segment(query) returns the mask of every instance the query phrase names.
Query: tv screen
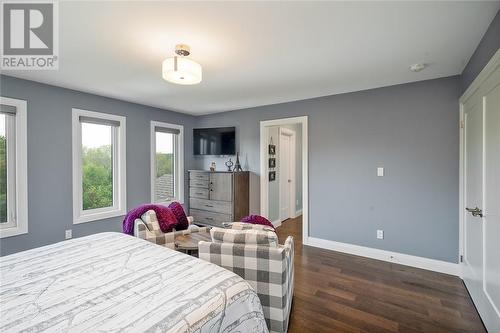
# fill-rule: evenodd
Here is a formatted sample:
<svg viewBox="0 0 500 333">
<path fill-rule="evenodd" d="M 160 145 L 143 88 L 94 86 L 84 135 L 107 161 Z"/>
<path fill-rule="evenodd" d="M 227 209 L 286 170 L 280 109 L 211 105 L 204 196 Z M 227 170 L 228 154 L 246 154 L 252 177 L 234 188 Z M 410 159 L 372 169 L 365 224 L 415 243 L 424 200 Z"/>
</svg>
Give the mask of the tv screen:
<svg viewBox="0 0 500 333">
<path fill-rule="evenodd" d="M 209 128 L 193 129 L 193 147 L 194 155 L 235 155 L 235 127 L 222 127 L 220 128 Z"/>
</svg>

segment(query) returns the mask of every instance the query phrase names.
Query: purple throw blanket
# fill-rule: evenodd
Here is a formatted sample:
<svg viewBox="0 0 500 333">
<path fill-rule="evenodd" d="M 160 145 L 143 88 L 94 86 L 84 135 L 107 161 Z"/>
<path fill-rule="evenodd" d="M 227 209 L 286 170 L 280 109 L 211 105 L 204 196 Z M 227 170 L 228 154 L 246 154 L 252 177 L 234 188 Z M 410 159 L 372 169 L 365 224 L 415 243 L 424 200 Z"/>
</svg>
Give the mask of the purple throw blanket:
<svg viewBox="0 0 500 333">
<path fill-rule="evenodd" d="M 154 210 L 156 214 L 160 227 L 163 232 L 170 232 L 177 222 L 175 216 L 172 212 L 167 206 L 154 204 L 144 204 L 135 208 L 128 212 L 123 221 L 123 232 L 130 235 L 133 235 L 133 231 L 135 219 L 139 218 L 140 219 L 143 214 L 149 210 Z"/>
</svg>

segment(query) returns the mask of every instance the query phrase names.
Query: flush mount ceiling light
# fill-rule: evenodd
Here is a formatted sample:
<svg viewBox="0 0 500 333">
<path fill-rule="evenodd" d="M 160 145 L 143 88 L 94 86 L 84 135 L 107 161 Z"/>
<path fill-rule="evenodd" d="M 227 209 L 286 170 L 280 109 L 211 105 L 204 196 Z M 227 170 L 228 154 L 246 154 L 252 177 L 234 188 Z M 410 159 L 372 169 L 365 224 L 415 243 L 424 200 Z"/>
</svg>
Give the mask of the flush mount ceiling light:
<svg viewBox="0 0 500 333">
<path fill-rule="evenodd" d="M 190 55 L 190 48 L 188 45 L 178 44 L 175 49 L 176 56 L 164 60 L 162 66 L 162 76 L 166 81 L 177 84 L 188 85 L 199 84 L 202 80 L 202 69 L 201 65 L 186 57 Z"/>
<path fill-rule="evenodd" d="M 426 67 L 426 64 L 422 63 L 417 63 L 412 65 L 411 65 L 409 69 L 410 69 L 410 71 L 414 72 L 418 72 L 422 70 Z"/>
</svg>

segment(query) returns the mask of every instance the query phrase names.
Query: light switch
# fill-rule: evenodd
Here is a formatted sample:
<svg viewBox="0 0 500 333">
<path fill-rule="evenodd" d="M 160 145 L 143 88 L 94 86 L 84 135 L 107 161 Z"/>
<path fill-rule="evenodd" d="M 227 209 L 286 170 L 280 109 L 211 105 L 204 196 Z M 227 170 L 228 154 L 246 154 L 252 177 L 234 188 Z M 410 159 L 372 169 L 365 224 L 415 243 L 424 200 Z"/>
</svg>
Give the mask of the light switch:
<svg viewBox="0 0 500 333">
<path fill-rule="evenodd" d="M 377 176 L 379 177 L 383 177 L 384 175 L 384 168 L 382 167 L 378 167 L 377 170 Z"/>
<path fill-rule="evenodd" d="M 377 230 L 377 239 L 384 239 L 384 231 L 382 230 Z"/>
</svg>

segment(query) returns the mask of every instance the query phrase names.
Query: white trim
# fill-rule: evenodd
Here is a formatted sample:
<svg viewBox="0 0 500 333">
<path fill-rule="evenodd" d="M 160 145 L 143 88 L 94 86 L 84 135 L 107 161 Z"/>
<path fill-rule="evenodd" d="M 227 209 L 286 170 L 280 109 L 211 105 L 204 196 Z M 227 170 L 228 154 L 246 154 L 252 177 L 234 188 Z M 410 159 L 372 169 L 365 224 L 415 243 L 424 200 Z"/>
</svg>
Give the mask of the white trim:
<svg viewBox="0 0 500 333">
<path fill-rule="evenodd" d="M 465 218 L 465 207 L 464 194 L 463 196 L 465 185 L 465 165 L 464 161 L 465 145 L 465 133 L 463 127 L 465 123 L 464 108 L 463 103 L 460 103 L 459 108 L 460 108 L 459 113 L 459 147 L 460 145 L 459 154 L 459 254 L 458 252 L 459 259 L 458 261 L 463 270 L 463 264 L 461 258 L 465 258 L 464 234 Z M 463 272 L 462 272 L 461 276 L 463 276 Z"/>
<path fill-rule="evenodd" d="M 0 229 L 0 238 L 4 238 L 28 233 L 28 186 L 27 163 L 27 102 L 23 100 L 4 97 L 0 97 L 0 103 L 2 104 L 11 105 L 16 107 L 15 134 L 15 183 L 16 192 L 15 194 L 16 204 L 15 209 L 16 221 L 15 226 L 10 228 Z"/>
<path fill-rule="evenodd" d="M 331 250 L 351 254 L 384 261 L 433 271 L 458 276 L 460 276 L 460 268 L 458 264 L 427 258 L 378 249 L 332 241 L 313 237 L 309 237 L 303 244 L 306 245 Z"/>
<path fill-rule="evenodd" d="M 279 175 L 279 219 L 283 221 L 289 218 L 295 218 L 296 182 L 296 134 L 293 130 L 283 127 L 279 127 L 279 135 L 278 139 L 279 143 L 278 148 L 278 152 L 280 157 L 278 160 L 277 170 Z M 290 150 L 288 158 L 289 158 L 289 169 L 290 177 L 292 181 L 290 188 L 290 193 L 288 205 L 288 213 L 286 217 L 281 216 L 282 208 L 283 197 L 282 185 L 283 177 L 281 177 L 281 161 L 282 163 L 281 153 L 283 152 L 282 147 L 282 141 L 281 143 L 282 136 L 286 136 L 290 137 Z"/>
<path fill-rule="evenodd" d="M 302 201 L 303 201 L 302 206 L 303 216 L 302 220 L 303 236 L 303 242 L 305 242 L 309 236 L 309 219 L 308 190 L 308 185 L 309 181 L 308 176 L 308 116 L 301 116 L 299 117 L 283 118 L 279 119 L 260 121 L 260 199 L 261 215 L 266 216 L 268 215 L 268 207 L 267 203 L 268 199 L 268 178 L 266 173 L 267 161 L 267 135 L 268 133 L 267 128 L 273 126 L 301 124 L 302 128 Z"/>
<path fill-rule="evenodd" d="M 281 220 L 275 220 L 277 221 L 273 221 L 271 222 L 276 229 L 278 227 L 281 226 L 282 222 Z"/>
<path fill-rule="evenodd" d="M 168 204 L 175 200 L 183 204 L 184 202 L 184 126 L 182 125 L 168 123 L 156 121 L 151 121 L 150 134 L 150 187 L 151 203 L 157 203 Z M 177 179 L 178 197 L 169 202 L 155 202 L 155 180 L 154 176 L 156 170 L 155 166 L 156 162 L 155 158 L 156 154 L 156 146 L 155 127 L 162 127 L 166 128 L 177 129 L 180 131 L 174 144 L 175 169 L 174 184 Z"/>
<path fill-rule="evenodd" d="M 72 110 L 72 157 L 73 199 L 73 224 L 85 223 L 108 218 L 125 215 L 127 210 L 126 191 L 126 117 L 74 108 Z M 84 212 L 82 208 L 81 158 L 81 127 L 79 117 L 84 116 L 116 121 L 120 122 L 120 126 L 114 130 L 113 149 L 113 206 L 109 207 L 90 210 Z"/>
</svg>

